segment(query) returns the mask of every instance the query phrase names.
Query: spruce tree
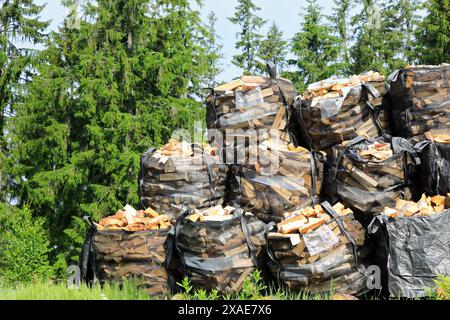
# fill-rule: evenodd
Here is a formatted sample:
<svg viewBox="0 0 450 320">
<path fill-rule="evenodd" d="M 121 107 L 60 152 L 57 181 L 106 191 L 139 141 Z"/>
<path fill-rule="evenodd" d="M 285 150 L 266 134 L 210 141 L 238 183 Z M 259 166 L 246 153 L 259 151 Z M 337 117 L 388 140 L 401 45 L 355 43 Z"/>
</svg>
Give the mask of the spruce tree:
<svg viewBox="0 0 450 320">
<path fill-rule="evenodd" d="M 375 0 L 363 0 L 363 7 L 359 13 L 352 17 L 351 25 L 354 29 L 354 37 L 353 35 L 354 44 L 350 51 L 352 59 L 351 60 L 351 73 L 358 74 L 370 70 L 378 70 L 385 73 L 384 63 L 384 59 L 381 54 L 383 45 L 384 37 L 381 31 L 382 25 L 382 19 L 381 8 Z"/>
<path fill-rule="evenodd" d="M 42 11 L 44 6 L 37 5 L 31 0 L 0 0 L 0 201 L 8 201 L 8 196 L 6 193 L 9 174 L 8 175 L 7 162 L 8 152 L 7 142 L 4 136 L 6 132 L 7 119 L 14 115 L 13 105 L 20 98 L 19 89 L 19 84 L 29 80 L 35 53 L 36 51 L 29 48 L 29 44 L 36 44 L 41 43 L 45 38 L 44 31 L 48 25 L 47 22 L 40 20 L 39 16 Z"/>
<path fill-rule="evenodd" d="M 349 50 L 350 44 L 350 36 L 351 32 L 349 27 L 350 11 L 352 7 L 352 0 L 334 0 L 333 14 L 328 17 L 331 23 L 331 26 L 334 31 L 334 34 L 338 40 L 338 46 L 339 50 L 338 59 L 338 67 L 340 75 L 344 75 L 348 74 L 350 66 L 350 54 Z"/>
<path fill-rule="evenodd" d="M 295 83 L 298 89 L 302 91 L 306 88 L 308 84 L 325 79 L 337 73 L 337 66 L 336 62 L 338 57 L 338 40 L 332 33 L 331 27 L 324 24 L 322 10 L 315 0 L 308 0 L 308 6 L 304 8 L 303 21 L 301 24 L 301 31 L 296 34 L 292 41 L 292 52 L 297 56 L 288 63 L 297 68 L 296 72 L 290 72 L 289 76 Z"/>
<path fill-rule="evenodd" d="M 256 72 L 257 68 L 257 64 L 256 60 L 259 46 L 262 36 L 259 32 L 259 30 L 266 22 L 256 14 L 261 9 L 256 6 L 252 0 L 238 0 L 235 15 L 228 19 L 233 23 L 239 26 L 241 30 L 236 34 L 237 39 L 236 48 L 240 50 L 240 54 L 234 56 L 232 62 L 237 66 L 243 70 L 245 74 L 251 74 Z"/>
<path fill-rule="evenodd" d="M 209 69 L 206 75 L 205 80 L 205 87 L 210 88 L 216 87 L 218 83 L 217 78 L 218 76 L 223 70 L 221 63 L 221 61 L 223 58 L 222 49 L 223 51 L 223 45 L 219 43 L 220 37 L 217 33 L 216 26 L 217 21 L 217 17 L 214 12 L 210 12 L 207 18 L 205 39 L 204 39 L 206 51 L 206 55 L 208 62 Z"/>
<path fill-rule="evenodd" d="M 24 48 L 25 41 L 33 44 L 37 44 L 42 42 L 44 38 L 44 31 L 49 23 L 40 20 L 39 16 L 45 6 L 35 5 L 33 0 L 0 0 L 0 148 L 2 145 L 6 117 L 6 113 L 13 114 L 13 110 L 9 109 L 15 97 L 13 87 L 18 82 L 27 79 L 26 68 L 30 66 L 30 57 L 34 50 Z"/>
<path fill-rule="evenodd" d="M 86 214 L 96 220 L 129 204 L 140 207 L 137 195 L 137 180 L 140 156 L 151 146 L 157 147 L 167 142 L 174 130 L 180 128 L 192 129 L 194 120 L 203 119 L 202 105 L 189 98 L 195 93 L 207 69 L 203 49 L 196 41 L 202 31 L 199 13 L 191 8 L 188 0 L 98 0 L 95 6 L 89 3 L 80 9 L 79 17 L 84 17 L 76 28 L 66 23 L 52 38 L 42 56 L 43 63 L 36 66 L 37 74 L 27 86 L 23 102 L 16 105 L 17 115 L 14 119 L 10 137 L 13 147 L 10 160 L 14 165 L 14 194 L 21 205 L 28 204 L 35 215 L 46 217 L 49 226 L 52 245 L 57 245 L 64 258 L 77 259 L 86 228 L 81 219 Z M 66 1 L 65 5 L 72 5 L 71 1 Z"/>
<path fill-rule="evenodd" d="M 450 0 L 428 0 L 425 4 L 425 8 L 427 11 L 426 15 L 420 23 L 417 29 L 416 36 L 415 50 L 418 61 L 423 64 L 433 64 L 450 63 Z"/>
<path fill-rule="evenodd" d="M 259 59 L 262 61 L 258 63 L 258 69 L 261 74 L 266 73 L 266 63 L 271 62 L 277 66 L 278 71 L 281 72 L 283 71 L 286 65 L 287 46 L 287 42 L 283 38 L 283 33 L 275 23 L 273 22 L 267 33 L 267 37 L 261 41 L 259 48 L 258 55 Z"/>
</svg>

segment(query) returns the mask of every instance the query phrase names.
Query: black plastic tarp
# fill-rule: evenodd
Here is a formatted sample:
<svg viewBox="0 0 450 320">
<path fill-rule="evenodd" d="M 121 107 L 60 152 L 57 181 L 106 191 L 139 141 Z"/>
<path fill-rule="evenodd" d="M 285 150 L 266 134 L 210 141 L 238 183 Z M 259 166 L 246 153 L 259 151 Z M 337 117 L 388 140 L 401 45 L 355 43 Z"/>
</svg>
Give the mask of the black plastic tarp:
<svg viewBox="0 0 450 320">
<path fill-rule="evenodd" d="M 393 219 L 386 216 L 376 216 L 368 228 L 369 233 L 377 235 L 378 243 L 377 251 L 379 257 L 384 257 L 387 269 L 387 279 L 390 296 L 397 298 L 419 298 L 427 296 L 427 291 L 435 287 L 434 281 L 437 275 L 450 276 L 450 210 L 446 210 L 442 213 L 427 217 L 416 216 L 409 218 L 401 218 Z"/>
</svg>

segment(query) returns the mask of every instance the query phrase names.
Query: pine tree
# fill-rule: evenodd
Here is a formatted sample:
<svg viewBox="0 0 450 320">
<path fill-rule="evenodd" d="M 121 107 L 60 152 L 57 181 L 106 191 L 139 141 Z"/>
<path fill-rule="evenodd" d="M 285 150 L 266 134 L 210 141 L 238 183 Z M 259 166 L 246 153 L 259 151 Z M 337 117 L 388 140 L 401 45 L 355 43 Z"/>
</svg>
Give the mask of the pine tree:
<svg viewBox="0 0 450 320">
<path fill-rule="evenodd" d="M 278 71 L 281 72 L 283 71 L 286 65 L 287 46 L 287 42 L 283 38 L 283 33 L 275 23 L 274 21 L 269 29 L 269 30 L 265 39 L 261 41 L 259 48 L 258 57 L 262 62 L 258 63 L 258 69 L 261 74 L 266 73 L 266 63 L 271 62 L 277 66 Z"/>
<path fill-rule="evenodd" d="M 25 73 L 31 62 L 30 57 L 33 52 L 33 50 L 22 47 L 18 43 L 29 42 L 33 44 L 41 43 L 44 38 L 43 32 L 49 24 L 40 20 L 39 15 L 42 11 L 44 6 L 35 5 L 33 0 L 0 0 L 0 148 L 2 145 L 6 117 L 6 113 L 12 114 L 14 112 L 10 108 L 15 97 L 13 87 L 19 81 L 24 81 L 27 77 Z"/>
<path fill-rule="evenodd" d="M 206 56 L 208 61 L 209 69 L 206 76 L 205 83 L 205 87 L 212 88 L 218 85 L 217 77 L 223 70 L 221 63 L 223 56 L 222 51 L 224 46 L 218 42 L 220 39 L 216 29 L 217 17 L 214 12 L 210 12 L 207 17 L 206 32 L 205 38 Z"/>
<path fill-rule="evenodd" d="M 204 119 L 202 106 L 188 97 L 196 92 L 207 69 L 204 49 L 196 42 L 202 31 L 199 13 L 191 8 L 188 0 L 98 0 L 95 6 L 89 3 L 80 9 L 79 17 L 84 17 L 76 28 L 67 23 L 52 38 L 42 56 L 43 63 L 36 66 L 37 74 L 27 86 L 22 103 L 16 105 L 17 115 L 12 124 L 10 137 L 13 147 L 10 160 L 14 164 L 14 181 L 13 192 L 22 206 L 27 203 L 35 215 L 45 217 L 50 230 L 51 240 L 67 258 L 77 259 L 86 228 L 80 217 L 89 215 L 96 219 L 115 211 L 128 203 L 138 207 L 137 188 L 140 155 L 151 146 L 159 146 L 167 141 L 175 129 L 184 128 L 192 130 L 194 120 Z M 72 5 L 71 1 L 65 1 L 66 6 Z"/>
<path fill-rule="evenodd" d="M 35 50 L 30 49 L 25 47 L 26 44 L 37 44 L 42 42 L 45 38 L 44 31 L 49 23 L 40 20 L 39 15 L 42 11 L 44 6 L 35 5 L 32 0 L 0 0 L 0 200 L 7 201 L 8 197 L 6 193 L 8 178 L 7 161 L 8 153 L 6 141 L 4 138 L 8 118 L 14 114 L 13 105 L 20 97 L 18 93 L 18 84 L 28 80 L 32 71 L 31 65 L 33 64 Z"/>
<path fill-rule="evenodd" d="M 418 61 L 423 64 L 433 64 L 450 63 L 450 0 L 428 0 L 425 4 L 425 6 L 427 13 L 417 28 L 415 49 Z"/>
<path fill-rule="evenodd" d="M 363 0 L 363 7 L 360 13 L 352 17 L 351 25 L 354 27 L 354 38 L 355 43 L 351 49 L 351 73 L 358 74 L 370 70 L 378 70 L 382 72 L 385 71 L 383 58 L 381 54 L 384 38 L 384 36 L 381 31 L 382 23 L 382 16 L 380 7 L 375 0 Z"/>
<path fill-rule="evenodd" d="M 240 49 L 242 53 L 234 56 L 232 62 L 237 66 L 243 70 L 245 74 L 251 74 L 256 72 L 257 66 L 256 60 L 259 46 L 262 36 L 258 31 L 266 22 L 256 14 L 261 9 L 256 6 L 252 0 L 238 0 L 238 3 L 234 17 L 228 19 L 232 22 L 239 26 L 241 30 L 236 36 L 237 38 L 236 49 Z"/>
<path fill-rule="evenodd" d="M 338 46 L 339 50 L 338 63 L 339 63 L 338 67 L 340 75 L 345 75 L 349 73 L 350 63 L 350 54 L 349 50 L 350 44 L 349 15 L 352 7 L 352 0 L 334 0 L 334 6 L 333 10 L 334 14 L 328 17 L 331 23 L 331 26 L 334 31 L 334 34 L 338 40 Z"/>
<path fill-rule="evenodd" d="M 295 54 L 296 58 L 288 62 L 297 68 L 296 72 L 289 73 L 290 78 L 294 81 L 298 89 L 302 91 L 306 88 L 308 84 L 325 79 L 337 73 L 337 66 L 336 62 L 339 50 L 337 45 L 339 40 L 332 34 L 332 29 L 323 23 L 322 7 L 318 6 L 315 0 L 308 0 L 308 5 L 304 10 L 303 21 L 301 25 L 301 31 L 294 36 L 292 46 L 292 52 Z"/>
</svg>

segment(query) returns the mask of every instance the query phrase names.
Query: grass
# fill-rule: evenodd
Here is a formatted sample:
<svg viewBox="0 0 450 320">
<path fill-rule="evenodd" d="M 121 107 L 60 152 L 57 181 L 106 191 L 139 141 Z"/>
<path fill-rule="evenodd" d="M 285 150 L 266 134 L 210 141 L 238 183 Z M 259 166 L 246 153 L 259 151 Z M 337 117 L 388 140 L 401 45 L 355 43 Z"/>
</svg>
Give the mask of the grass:
<svg viewBox="0 0 450 320">
<path fill-rule="evenodd" d="M 99 286 L 89 287 L 85 285 L 80 285 L 79 289 L 68 289 L 65 283 L 54 284 L 47 282 L 37 282 L 32 284 L 26 285 L 21 284 L 14 287 L 7 286 L 0 283 L 0 300 L 150 300 L 150 298 L 145 291 L 137 289 L 135 284 L 131 282 L 125 282 L 121 288 L 117 285 L 106 285 L 102 288 Z"/>
<path fill-rule="evenodd" d="M 107 284 L 102 287 L 98 286 L 89 287 L 85 285 L 80 285 L 79 289 L 68 289 L 65 283 L 55 283 L 38 281 L 28 285 L 22 284 L 11 286 L 2 283 L 0 278 L 0 300 L 151 300 L 152 298 L 143 290 L 137 288 L 137 284 L 132 281 L 124 281 L 122 285 L 112 284 Z M 242 290 L 234 295 L 221 295 L 215 290 L 209 292 L 201 289 L 195 290 L 188 279 L 184 279 L 179 285 L 181 288 L 181 292 L 169 298 L 180 300 L 327 300 L 331 299 L 332 293 L 324 295 L 313 295 L 306 291 L 300 292 L 292 292 L 265 286 L 262 281 L 260 274 L 257 272 L 251 275 L 244 283 Z M 450 300 L 450 277 L 441 277 L 436 280 L 436 287 L 429 291 L 429 299 L 446 300 Z"/>
</svg>

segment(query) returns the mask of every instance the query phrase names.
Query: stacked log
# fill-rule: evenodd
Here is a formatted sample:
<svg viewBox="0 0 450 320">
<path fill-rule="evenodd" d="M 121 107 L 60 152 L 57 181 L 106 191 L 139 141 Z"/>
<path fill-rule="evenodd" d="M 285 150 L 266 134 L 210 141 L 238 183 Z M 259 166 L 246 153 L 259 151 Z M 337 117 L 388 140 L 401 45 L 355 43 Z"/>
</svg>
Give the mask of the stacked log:
<svg viewBox="0 0 450 320">
<path fill-rule="evenodd" d="M 227 167 L 219 158 L 215 150 L 207 145 L 194 145 L 170 139 L 170 142 L 159 150 L 151 149 L 142 156 L 141 163 L 141 168 L 139 182 L 139 193 L 143 207 L 150 207 L 159 212 L 164 213 L 176 218 L 185 203 L 192 208 L 205 208 L 223 203 L 226 189 Z"/>
<path fill-rule="evenodd" d="M 268 235 L 269 256 L 272 260 L 270 268 L 279 281 L 281 285 L 295 291 L 306 290 L 313 294 L 320 294 L 333 291 L 344 294 L 362 294 L 366 289 L 367 276 L 359 268 L 357 248 L 363 246 L 365 241 L 365 231 L 359 222 L 355 220 L 351 210 L 338 203 L 333 208 L 328 202 L 291 213 L 290 217 L 270 229 Z"/>
<path fill-rule="evenodd" d="M 251 153 L 258 156 L 254 165 L 241 166 L 235 173 L 236 187 L 233 193 L 238 204 L 252 212 L 260 219 L 266 222 L 278 222 L 282 220 L 285 212 L 313 205 L 318 201 L 323 175 L 322 163 L 324 156 L 320 154 L 314 154 L 301 147 L 295 147 L 291 144 L 287 146 L 268 140 L 259 144 L 256 151 Z"/>
<path fill-rule="evenodd" d="M 208 290 L 216 289 L 221 293 L 235 293 L 239 291 L 247 277 L 258 268 L 265 243 L 265 224 L 258 220 L 254 216 L 244 213 L 242 209 L 216 207 L 203 211 L 195 210 L 189 215 L 184 217 L 177 223 L 175 236 L 177 252 L 181 260 L 182 274 L 190 279 L 192 284 L 196 288 L 202 288 Z"/>
<path fill-rule="evenodd" d="M 450 128 L 450 64 L 443 64 L 439 66 L 414 66 L 403 69 L 396 72 L 390 76 L 391 81 L 391 101 L 393 117 L 393 121 L 395 125 L 395 135 L 407 138 L 413 138 L 416 142 L 422 140 L 426 131 L 432 131 L 436 133 L 447 133 Z"/>
<path fill-rule="evenodd" d="M 327 182 L 333 186 L 333 196 L 347 206 L 366 216 L 371 220 L 374 214 L 386 207 L 394 205 L 398 199 L 410 200 L 412 196 L 410 188 L 411 178 L 414 171 L 414 166 L 420 162 L 412 146 L 404 138 L 383 138 L 367 139 L 360 137 L 348 143 L 334 147 L 330 160 L 331 172 Z"/>
<path fill-rule="evenodd" d="M 447 197 L 438 195 L 431 197 L 427 197 L 424 193 L 421 198 L 418 202 L 411 201 L 407 201 L 400 199 L 398 199 L 394 208 L 385 207 L 381 214 L 387 216 L 391 218 L 408 217 L 420 216 L 425 217 L 431 216 L 442 213 L 445 209 L 450 209 L 450 194 L 447 194 Z"/>
<path fill-rule="evenodd" d="M 207 123 L 208 129 L 218 129 L 209 133 L 209 139 L 220 149 L 227 150 L 226 162 L 230 164 L 243 164 L 237 153 L 242 152 L 246 154 L 245 149 L 249 143 L 266 140 L 269 133 L 275 131 L 282 141 L 290 142 L 291 138 L 288 132 L 288 125 L 294 99 L 297 93 L 293 84 L 288 80 L 276 77 L 242 76 L 241 78 L 226 84 L 216 87 L 213 92 L 207 99 Z"/>
<path fill-rule="evenodd" d="M 169 294 L 173 286 L 173 280 L 169 274 L 168 269 L 173 253 L 171 249 L 169 233 L 171 225 L 166 216 L 159 215 L 151 209 L 144 211 L 136 211 L 128 205 L 124 210 L 120 210 L 113 216 L 101 220 L 99 224 L 94 223 L 90 219 L 91 230 L 84 245 L 81 264 L 83 272 L 82 277 L 87 282 L 99 280 L 101 284 L 106 282 L 113 283 L 120 283 L 125 279 L 133 279 L 137 281 L 139 287 L 147 291 L 150 296 L 163 297 Z"/>
<path fill-rule="evenodd" d="M 295 113 L 301 134 L 297 139 L 301 145 L 317 151 L 329 151 L 334 145 L 351 140 L 358 136 L 363 136 L 369 138 L 377 137 L 383 134 L 385 130 L 389 128 L 389 110 L 386 106 L 385 96 L 388 92 L 384 77 L 376 72 L 369 72 L 362 75 L 344 79 L 332 78 L 309 85 L 303 96 L 297 98 L 295 105 Z M 383 119 L 380 123 L 380 111 Z"/>
</svg>

